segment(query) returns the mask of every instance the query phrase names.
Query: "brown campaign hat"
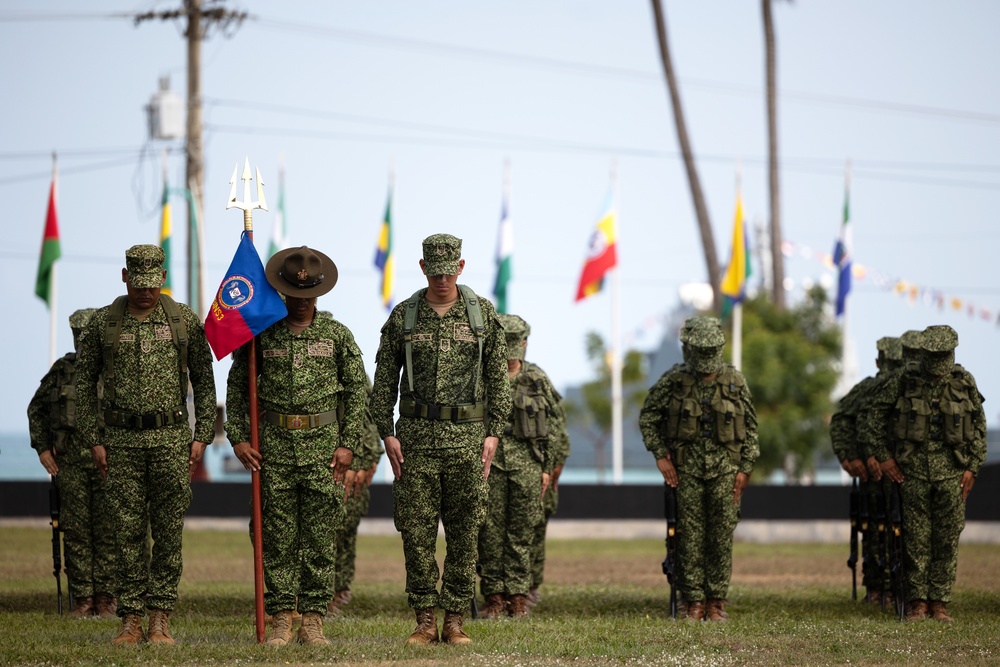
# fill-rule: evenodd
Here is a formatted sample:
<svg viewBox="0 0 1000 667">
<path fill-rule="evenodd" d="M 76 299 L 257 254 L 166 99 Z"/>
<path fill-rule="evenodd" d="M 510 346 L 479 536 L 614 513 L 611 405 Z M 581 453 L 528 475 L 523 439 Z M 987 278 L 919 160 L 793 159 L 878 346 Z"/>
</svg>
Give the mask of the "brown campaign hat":
<svg viewBox="0 0 1000 667">
<path fill-rule="evenodd" d="M 332 290 L 338 280 L 338 273 L 336 265 L 328 256 L 321 252 L 306 246 L 279 251 L 268 260 L 265 271 L 268 282 L 279 292 L 287 296 L 299 298 L 309 298 L 321 296 Z"/>
</svg>

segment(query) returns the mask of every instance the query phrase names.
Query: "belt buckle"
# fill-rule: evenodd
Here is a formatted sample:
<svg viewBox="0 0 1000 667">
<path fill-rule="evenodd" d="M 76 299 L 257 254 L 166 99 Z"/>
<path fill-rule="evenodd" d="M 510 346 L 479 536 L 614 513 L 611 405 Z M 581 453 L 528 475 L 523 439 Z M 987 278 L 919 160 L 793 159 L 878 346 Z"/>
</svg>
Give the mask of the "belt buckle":
<svg viewBox="0 0 1000 667">
<path fill-rule="evenodd" d="M 298 429 L 302 427 L 302 420 L 300 416 L 296 415 L 291 419 L 286 421 L 286 426 L 291 429 Z"/>
<path fill-rule="evenodd" d="M 427 404 L 427 419 L 438 420 L 441 418 L 441 406 L 438 404 Z"/>
</svg>

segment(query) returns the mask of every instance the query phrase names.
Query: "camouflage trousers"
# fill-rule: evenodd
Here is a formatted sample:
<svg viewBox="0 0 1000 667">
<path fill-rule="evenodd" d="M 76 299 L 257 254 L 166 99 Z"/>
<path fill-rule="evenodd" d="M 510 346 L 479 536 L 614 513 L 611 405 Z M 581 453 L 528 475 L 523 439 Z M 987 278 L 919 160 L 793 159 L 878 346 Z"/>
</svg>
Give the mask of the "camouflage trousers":
<svg viewBox="0 0 1000 667">
<path fill-rule="evenodd" d="M 869 593 L 873 591 L 887 591 L 891 589 L 891 574 L 888 553 L 889 533 L 891 526 L 889 514 L 892 490 L 892 482 L 884 475 L 881 481 L 871 479 L 861 483 L 860 492 L 864 494 L 868 517 L 867 531 L 862 534 L 862 582 Z"/>
<path fill-rule="evenodd" d="M 965 525 L 965 505 L 962 501 L 958 477 L 936 482 L 928 482 L 909 475 L 900 487 L 903 512 L 905 584 L 907 600 L 930 600 L 950 602 L 952 589 L 956 576 L 959 537 Z"/>
<path fill-rule="evenodd" d="M 334 483 L 332 470 L 325 464 L 300 466 L 270 463 L 265 460 L 261 468 L 262 545 L 264 563 L 265 609 L 271 616 L 282 610 L 325 613 L 334 593 L 335 573 L 337 553 L 336 536 L 339 526 L 344 522 L 343 487 Z"/>
<path fill-rule="evenodd" d="M 483 477 L 482 448 L 465 446 L 451 449 L 406 451 L 400 478 L 393 483 L 395 528 L 401 533 L 406 567 L 406 586 L 409 607 L 416 609 L 439 607 L 449 611 L 461 612 L 468 608 L 475 591 L 475 567 L 478 535 L 486 514 L 487 484 Z M 435 556 L 439 517 L 444 526 L 446 545 L 443 576 L 439 571 Z M 436 591 L 440 574 L 441 592 Z"/>
<path fill-rule="evenodd" d="M 532 581 L 531 588 L 537 588 L 544 582 L 544 570 L 546 558 L 546 548 L 545 548 L 547 525 L 551 517 L 556 513 L 558 505 L 558 490 L 550 485 L 542 499 L 543 515 L 542 520 L 536 524 L 533 541 L 531 575 Z"/>
<path fill-rule="evenodd" d="M 107 450 L 108 463 L 107 496 L 114 530 L 116 595 L 118 599 L 118 615 L 143 614 L 146 608 L 172 611 L 177 600 L 177 591 L 182 569 L 182 540 L 184 515 L 190 505 L 192 494 L 189 479 L 190 444 L 185 443 L 142 448 L 112 447 Z M 153 541 L 151 559 L 147 561 L 146 548 L 147 526 Z"/>
<path fill-rule="evenodd" d="M 60 526 L 64 536 L 65 560 L 70 594 L 76 599 L 103 594 L 113 595 L 115 590 L 114 574 L 115 568 L 114 532 L 106 494 L 107 486 L 92 461 L 86 460 L 81 462 L 60 460 L 60 469 L 56 479 L 60 497 Z"/>
<path fill-rule="evenodd" d="M 493 469 L 488 479 L 489 493 L 486 519 L 479 533 L 479 560 L 481 568 L 480 590 L 485 595 L 500 593 L 510 595 L 526 595 L 532 586 L 532 561 L 536 529 L 544 520 L 541 496 L 541 463 L 520 469 L 505 471 Z"/>
<path fill-rule="evenodd" d="M 732 502 L 735 472 L 704 479 L 681 473 L 677 489 L 678 513 L 677 529 L 679 570 L 678 579 L 681 595 L 689 602 L 710 599 L 726 599 L 731 575 L 733 534 L 739 519 L 739 507 Z"/>
<path fill-rule="evenodd" d="M 355 574 L 355 566 L 358 528 L 362 517 L 368 513 L 371 495 L 370 488 L 366 485 L 355 495 L 344 500 L 345 519 L 337 529 L 335 538 L 336 554 L 335 591 L 350 590 Z"/>
</svg>

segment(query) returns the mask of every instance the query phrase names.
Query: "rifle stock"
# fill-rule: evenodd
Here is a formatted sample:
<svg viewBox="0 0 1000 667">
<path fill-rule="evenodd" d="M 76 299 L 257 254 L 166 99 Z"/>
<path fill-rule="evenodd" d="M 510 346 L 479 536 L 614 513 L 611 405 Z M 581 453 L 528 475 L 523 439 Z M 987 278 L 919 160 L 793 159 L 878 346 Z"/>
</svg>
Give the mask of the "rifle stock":
<svg viewBox="0 0 1000 667">
<path fill-rule="evenodd" d="M 53 477 L 50 486 L 49 495 L 50 524 L 52 528 L 52 548 L 53 570 L 57 585 L 57 605 L 58 613 L 61 617 L 63 610 L 63 599 L 61 587 L 61 578 L 62 562 L 60 528 L 60 501 L 58 488 Z"/>
<path fill-rule="evenodd" d="M 677 538 L 676 534 L 677 510 L 676 489 L 665 484 L 665 517 L 667 525 L 666 543 L 666 555 L 662 565 L 662 570 L 667 579 L 670 586 L 670 600 L 669 607 L 671 618 L 676 619 L 677 615 L 677 590 L 675 569 L 676 565 L 676 558 Z"/>
<path fill-rule="evenodd" d="M 859 514 L 860 512 L 860 495 L 858 478 L 854 478 L 849 500 L 850 540 L 850 550 L 847 565 L 852 570 L 852 600 L 857 600 L 857 573 L 858 551 L 858 532 L 860 524 Z"/>
<path fill-rule="evenodd" d="M 900 484 L 893 482 L 890 500 L 890 519 L 891 523 L 890 544 L 890 561 L 891 583 L 895 600 L 896 611 L 900 621 L 904 620 L 906 596 L 905 586 L 904 551 L 904 520 L 901 497 Z"/>
</svg>

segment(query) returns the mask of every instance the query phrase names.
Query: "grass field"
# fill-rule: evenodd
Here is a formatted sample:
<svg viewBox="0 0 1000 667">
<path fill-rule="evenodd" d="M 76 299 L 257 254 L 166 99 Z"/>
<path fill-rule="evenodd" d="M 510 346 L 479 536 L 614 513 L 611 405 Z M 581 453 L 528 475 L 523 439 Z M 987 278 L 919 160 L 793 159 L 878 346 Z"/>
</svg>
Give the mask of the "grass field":
<svg viewBox="0 0 1000 667">
<path fill-rule="evenodd" d="M 72 621 L 57 616 L 49 530 L 37 528 L 0 528 L 0 665 L 274 665 L 337 663 L 343 665 L 460 665 L 517 667 L 523 665 L 811 665 L 1000 664 L 1000 550 L 990 545 L 962 545 L 954 603 L 949 607 L 957 622 L 949 625 L 929 621 L 901 624 L 893 616 L 851 600 L 845 545 L 813 544 L 736 544 L 729 624 L 671 622 L 666 608 L 667 586 L 659 569 L 663 546 L 659 540 L 551 540 L 543 599 L 529 620 L 466 622 L 474 643 L 468 647 L 408 647 L 402 643 L 415 624 L 404 599 L 401 543 L 397 537 L 361 536 L 353 601 L 344 615 L 325 624 L 332 647 L 289 646 L 277 649 L 255 644 L 251 546 L 245 532 L 190 530 L 185 535 L 185 566 L 178 607 L 170 620 L 176 646 L 112 647 L 109 642 L 120 626 L 117 620 Z"/>
</svg>

